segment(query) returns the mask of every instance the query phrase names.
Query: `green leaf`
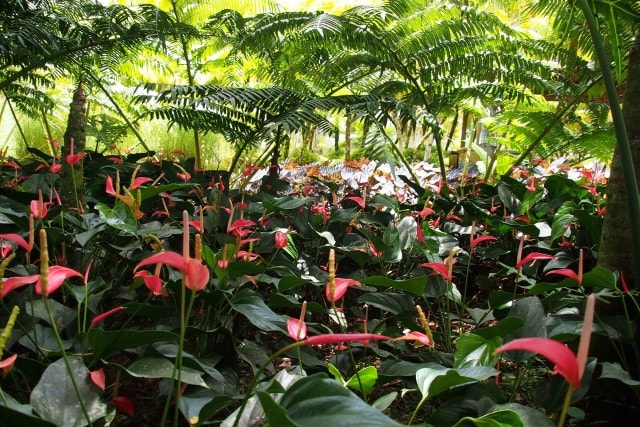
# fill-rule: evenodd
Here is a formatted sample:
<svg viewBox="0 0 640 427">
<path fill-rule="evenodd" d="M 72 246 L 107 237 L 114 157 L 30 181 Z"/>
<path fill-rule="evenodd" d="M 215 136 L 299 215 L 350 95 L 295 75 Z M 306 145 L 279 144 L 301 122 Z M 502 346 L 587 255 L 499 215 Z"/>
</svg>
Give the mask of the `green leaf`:
<svg viewBox="0 0 640 427">
<path fill-rule="evenodd" d="M 434 364 L 430 364 L 437 367 L 426 367 L 417 371 L 416 376 L 416 381 L 424 399 L 432 397 L 437 395 L 456 386 L 460 385 L 484 380 L 499 373 L 500 372 L 493 368 L 485 366 L 476 366 L 458 369 L 452 368 L 446 368 L 440 365 Z"/>
<path fill-rule="evenodd" d="M 405 280 L 394 280 L 384 276 L 373 276 L 371 277 L 366 277 L 359 280 L 362 284 L 384 287 L 389 287 L 395 289 L 409 292 L 416 295 L 424 295 L 426 284 L 426 276 L 417 277 Z"/>
<path fill-rule="evenodd" d="M 271 310 L 264 302 L 260 294 L 251 290 L 245 288 L 236 294 L 230 302 L 231 307 L 236 311 L 244 315 L 251 324 L 264 331 L 279 331 L 287 334 L 286 322 L 282 317 Z"/>
<path fill-rule="evenodd" d="M 167 359 L 162 357 L 144 357 L 134 361 L 128 368 L 123 368 L 127 373 L 135 377 L 144 378 L 162 378 L 177 379 L 177 373 L 174 364 Z M 200 386 L 208 389 L 208 386 L 202 377 L 203 372 L 183 366 L 181 370 L 181 382 L 192 385 Z"/>
<path fill-rule="evenodd" d="M 518 414 L 520 420 L 524 426 L 547 427 L 553 427 L 555 424 L 543 413 L 530 407 L 516 403 L 507 403 L 493 406 L 492 410 L 496 411 L 501 410 L 509 410 Z"/>
<path fill-rule="evenodd" d="M 268 393 L 261 391 L 256 393 L 261 404 L 264 412 L 269 422 L 269 425 L 287 427 L 297 427 L 298 425 L 289 418 L 285 409 L 276 403 L 272 397 Z"/>
<path fill-rule="evenodd" d="M 327 368 L 329 372 L 334 378 L 337 381 L 344 385 L 347 383 L 344 379 L 344 378 L 336 366 L 331 363 L 327 363 Z"/>
<path fill-rule="evenodd" d="M 327 378 L 322 374 L 316 374 L 300 379 L 292 385 L 282 397 L 280 404 L 287 412 L 288 417 L 297 425 L 303 427 L 326 426 L 362 426 L 364 419 L 367 427 L 398 427 L 402 425 L 370 406 L 350 391 L 334 380 Z"/>
<path fill-rule="evenodd" d="M 100 217 L 107 225 L 124 233 L 130 235 L 137 237 L 138 225 L 133 213 L 129 207 L 121 201 L 117 201 L 113 209 L 109 208 L 106 204 L 99 203 L 94 207 L 98 210 Z"/>
<path fill-rule="evenodd" d="M 276 212 L 280 211 L 297 209 L 301 207 L 305 207 L 309 205 L 317 199 L 310 197 L 302 197 L 286 196 L 284 197 L 278 198 L 271 200 L 264 200 L 262 203 L 268 213 Z"/>
<path fill-rule="evenodd" d="M 377 399 L 372 403 L 372 407 L 380 411 L 384 411 L 388 409 L 398 396 L 398 392 L 395 391 L 382 396 Z"/>
<path fill-rule="evenodd" d="M 180 410 L 186 419 L 190 420 L 194 417 L 198 417 L 198 426 L 211 418 L 217 413 L 236 400 L 231 397 L 224 395 L 220 395 L 211 390 L 197 389 L 196 392 L 183 395 L 180 400 Z"/>
<path fill-rule="evenodd" d="M 368 395 L 372 392 L 378 377 L 377 369 L 373 366 L 368 366 L 358 371 L 356 374 L 355 374 L 347 381 L 346 386 L 357 391 L 360 391 L 366 400 Z"/>
<path fill-rule="evenodd" d="M 0 403 L 0 418 L 6 426 L 18 426 L 41 427 L 56 427 L 56 425 L 50 422 L 26 413 L 7 407 Z"/>
<path fill-rule="evenodd" d="M 592 270 L 584 274 L 583 277 L 582 286 L 587 287 L 603 288 L 607 289 L 616 290 L 616 275 L 610 270 L 606 268 L 602 267 L 594 267 Z"/>
<path fill-rule="evenodd" d="M 141 331 L 137 330 L 105 331 L 99 328 L 92 328 L 88 334 L 88 339 L 93 352 L 93 356 L 96 360 L 110 355 L 121 350 L 132 348 L 147 344 L 158 342 L 179 342 L 179 335 L 169 331 L 147 330 Z"/>
<path fill-rule="evenodd" d="M 51 299 L 47 301 L 57 326 L 66 327 L 77 318 L 77 311 L 54 300 Z M 36 300 L 31 303 L 27 303 L 26 307 L 27 313 L 33 317 L 41 319 L 50 324 L 50 318 L 43 300 Z"/>
<path fill-rule="evenodd" d="M 106 416 L 107 412 L 107 405 L 102 402 L 100 390 L 88 380 L 89 372 L 83 362 L 74 357 L 66 357 L 73 379 L 69 375 L 64 359 L 59 359 L 47 367 L 37 384 L 32 391 L 30 397 L 30 402 L 35 411 L 44 419 L 58 425 L 78 427 L 89 425 L 78 399 L 82 398 L 90 423 Z M 74 389 L 73 381 L 74 381 L 78 389 L 78 395 Z"/>
<path fill-rule="evenodd" d="M 487 339 L 481 336 L 471 333 L 465 333 L 458 337 L 456 341 L 456 350 L 454 358 L 454 368 L 464 368 L 472 366 L 492 366 L 496 364 L 498 356 L 493 354 L 495 350 L 502 344 L 502 339 L 498 337 Z"/>
<path fill-rule="evenodd" d="M 484 415 L 478 418 L 466 417 L 462 418 L 454 427 L 461 426 L 465 426 L 469 423 L 479 427 L 525 427 L 522 421 L 517 413 L 510 410 L 504 409 Z"/>
<path fill-rule="evenodd" d="M 364 294 L 357 299 L 358 303 L 373 306 L 393 314 L 397 314 L 408 311 L 412 311 L 416 308 L 412 297 L 406 294 L 392 293 L 373 292 L 371 293 Z"/>
<path fill-rule="evenodd" d="M 54 331 L 50 327 L 46 327 L 40 324 L 36 324 L 33 330 L 29 331 L 27 334 L 22 336 L 17 342 L 36 353 L 43 352 L 46 353 L 52 352 L 61 352 L 60 346 Z M 73 340 L 62 340 L 62 344 L 65 350 L 67 350 L 71 348 L 73 344 Z"/>
<path fill-rule="evenodd" d="M 631 375 L 627 371 L 623 369 L 619 363 L 602 362 L 602 374 L 599 376 L 602 378 L 610 378 L 618 380 L 627 385 L 634 387 L 640 386 L 640 381 L 632 379 Z"/>
<path fill-rule="evenodd" d="M 552 224 L 551 241 L 554 241 L 559 238 L 565 233 L 566 229 L 566 225 L 570 224 L 574 221 L 574 217 L 573 212 L 578 206 L 573 202 L 567 202 L 561 206 L 553 217 Z"/>
<path fill-rule="evenodd" d="M 509 334 L 521 328 L 524 324 L 524 320 L 518 317 L 506 317 L 494 325 L 485 328 L 481 328 L 474 330 L 474 334 L 478 335 L 486 339 L 490 339 L 496 337 L 505 338 Z"/>
</svg>

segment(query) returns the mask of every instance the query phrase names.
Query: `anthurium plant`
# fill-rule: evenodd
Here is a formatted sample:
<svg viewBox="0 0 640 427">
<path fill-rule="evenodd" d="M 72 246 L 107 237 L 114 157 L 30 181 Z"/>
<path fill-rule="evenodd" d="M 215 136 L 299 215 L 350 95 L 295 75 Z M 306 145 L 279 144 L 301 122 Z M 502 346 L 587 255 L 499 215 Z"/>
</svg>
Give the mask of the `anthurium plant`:
<svg viewBox="0 0 640 427">
<path fill-rule="evenodd" d="M 595 266 L 604 204 L 604 176 L 586 168 L 560 168 L 540 163 L 487 183 L 465 175 L 446 182 L 435 172 L 418 182 L 381 172 L 380 165 L 365 160 L 343 165 L 345 180 L 310 167 L 293 176 L 284 168 L 278 177 L 254 165 L 230 180 L 225 172 L 195 170 L 193 160 L 176 161 L 151 155 L 108 158 L 84 151 L 85 183 L 81 205 L 69 205 L 56 188 L 62 159 L 4 160 L 0 165 L 0 325 L 0 417 L 13 425 L 146 425 L 299 426 L 326 425 L 522 426 L 624 424 L 639 410 L 640 354 L 638 347 L 638 294 L 618 273 Z"/>
</svg>

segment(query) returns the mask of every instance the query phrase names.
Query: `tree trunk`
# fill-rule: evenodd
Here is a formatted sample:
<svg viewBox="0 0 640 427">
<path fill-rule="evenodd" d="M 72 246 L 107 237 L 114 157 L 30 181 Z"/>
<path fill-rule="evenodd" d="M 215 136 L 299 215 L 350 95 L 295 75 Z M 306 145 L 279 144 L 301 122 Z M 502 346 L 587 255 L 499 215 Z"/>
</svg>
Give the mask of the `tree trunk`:
<svg viewBox="0 0 640 427">
<path fill-rule="evenodd" d="M 349 114 L 347 114 L 345 124 L 345 154 L 344 152 L 345 161 L 351 161 L 351 140 L 352 120 L 352 116 Z"/>
<path fill-rule="evenodd" d="M 629 213 L 623 181 L 622 169 L 619 152 L 616 145 L 611 166 L 611 170 L 606 191 L 607 202 L 598 254 L 598 265 L 604 267 L 615 269 L 623 273 L 628 283 L 634 282 L 637 287 L 637 278 L 633 278 L 632 240 Z M 623 107 L 623 115 L 630 145 L 633 161 L 637 171 L 640 166 L 640 33 L 638 31 L 628 59 L 628 71 Z M 640 187 L 640 181 L 636 175 L 636 180 Z"/>
<path fill-rule="evenodd" d="M 73 157 L 84 153 L 86 142 L 86 97 L 82 87 L 82 82 L 80 82 L 74 94 L 72 102 L 71 101 L 67 127 L 64 136 L 64 144 L 62 150 L 62 158 L 61 195 L 64 201 L 70 206 L 82 210 L 82 205 L 84 189 L 84 184 L 83 161 L 82 157 Z"/>
</svg>

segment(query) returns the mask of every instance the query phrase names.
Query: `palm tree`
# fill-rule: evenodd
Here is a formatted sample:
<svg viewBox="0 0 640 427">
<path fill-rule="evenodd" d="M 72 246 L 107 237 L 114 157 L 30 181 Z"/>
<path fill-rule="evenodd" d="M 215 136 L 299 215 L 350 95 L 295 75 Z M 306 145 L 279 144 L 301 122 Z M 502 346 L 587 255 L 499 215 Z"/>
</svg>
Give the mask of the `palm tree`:
<svg viewBox="0 0 640 427">
<path fill-rule="evenodd" d="M 495 15 L 470 8 L 453 7 L 439 2 L 426 6 L 421 3 L 399 0 L 392 0 L 379 7 L 363 6 L 352 8 L 339 15 L 313 12 L 267 13 L 248 18 L 229 12 L 214 21 L 234 36 L 234 49 L 229 58 L 238 61 L 255 58 L 264 63 L 262 78 L 267 78 L 273 85 L 323 100 L 338 94 L 351 93 L 376 96 L 375 109 L 349 110 L 349 114 L 371 119 L 382 132 L 387 124 L 401 123 L 408 129 L 418 126 L 432 130 L 441 169 L 445 173 L 441 122 L 438 118 L 461 102 L 471 99 L 490 105 L 498 98 L 527 100 L 531 90 L 539 92 L 549 89 L 546 83 L 552 79 L 552 70 L 540 60 L 548 47 L 532 41 L 500 22 Z M 391 143 L 391 147 L 400 156 L 399 148 Z"/>
<path fill-rule="evenodd" d="M 586 30 L 587 18 L 594 12 L 599 19 L 595 23 L 608 41 L 609 58 L 600 64 L 604 75 L 612 63 L 617 86 L 624 87 L 624 109 L 621 116 L 615 113 L 619 98 L 615 87 L 608 88 L 608 94 L 612 109 L 618 143 L 615 148 L 606 192 L 607 206 L 598 253 L 598 265 L 614 269 L 623 273 L 628 279 L 635 278 L 636 287 L 640 276 L 640 265 L 637 261 L 640 256 L 640 205 L 638 201 L 637 191 L 640 181 L 632 166 L 640 166 L 640 126 L 636 117 L 640 111 L 640 74 L 640 57 L 637 52 L 640 47 L 640 33 L 637 29 L 637 25 L 640 21 L 640 14 L 631 2 L 616 2 L 596 1 L 591 3 L 592 11 L 583 1 L 578 3 L 586 14 L 574 13 L 579 9 L 567 8 L 564 2 L 549 0 L 539 2 L 540 9 L 554 17 L 561 43 L 573 43 L 584 52 L 593 52 L 594 40 L 594 33 Z"/>
</svg>

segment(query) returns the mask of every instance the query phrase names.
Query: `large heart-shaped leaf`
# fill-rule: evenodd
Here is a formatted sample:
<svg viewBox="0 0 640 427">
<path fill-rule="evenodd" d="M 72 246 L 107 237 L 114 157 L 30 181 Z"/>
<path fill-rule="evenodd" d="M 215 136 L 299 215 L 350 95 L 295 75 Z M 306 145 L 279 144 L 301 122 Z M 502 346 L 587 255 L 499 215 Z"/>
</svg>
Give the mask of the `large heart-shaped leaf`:
<svg viewBox="0 0 640 427">
<path fill-rule="evenodd" d="M 127 368 L 123 368 L 126 372 L 135 377 L 146 378 L 167 378 L 172 379 L 177 378 L 177 373 L 173 364 L 168 359 L 161 357 L 143 357 L 135 361 Z M 202 378 L 203 372 L 183 366 L 181 370 L 180 380 L 184 383 L 208 388 L 208 386 Z"/>
<path fill-rule="evenodd" d="M 284 319 L 269 308 L 264 302 L 260 294 L 245 288 L 240 291 L 230 302 L 231 307 L 236 311 L 244 315 L 250 323 L 264 331 L 280 331 L 286 334 L 287 332 L 286 323 Z"/>
<path fill-rule="evenodd" d="M 499 373 L 498 371 L 493 368 L 485 366 L 476 366 L 458 369 L 441 367 L 436 368 L 428 367 L 418 370 L 416 374 L 416 381 L 424 399 L 429 398 L 450 389 L 455 386 L 484 380 Z"/>
<path fill-rule="evenodd" d="M 369 427 L 398 427 L 402 425 L 370 406 L 350 391 L 334 380 L 326 378 L 323 374 L 316 374 L 299 380 L 289 388 L 280 401 L 280 406 L 284 408 L 289 419 L 293 421 L 297 426 L 305 427 L 326 426 L 360 426 L 365 425 Z"/>
<path fill-rule="evenodd" d="M 180 338 L 178 334 L 168 331 L 144 330 L 146 331 L 133 330 L 111 331 L 105 331 L 99 328 L 95 328 L 90 330 L 88 337 L 89 342 L 93 351 L 93 356 L 97 359 L 105 357 L 118 351 L 156 342 L 178 342 Z"/>
<path fill-rule="evenodd" d="M 60 426 L 69 426 L 78 427 L 85 426 L 107 415 L 107 406 L 101 399 L 100 390 L 88 381 L 89 372 L 83 362 L 74 357 L 68 357 L 67 362 L 71 371 L 68 371 L 64 359 L 59 359 L 47 367 L 37 384 L 32 391 L 30 397 L 31 406 L 42 418 Z M 79 400 L 82 399 L 82 406 Z"/>
</svg>

